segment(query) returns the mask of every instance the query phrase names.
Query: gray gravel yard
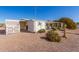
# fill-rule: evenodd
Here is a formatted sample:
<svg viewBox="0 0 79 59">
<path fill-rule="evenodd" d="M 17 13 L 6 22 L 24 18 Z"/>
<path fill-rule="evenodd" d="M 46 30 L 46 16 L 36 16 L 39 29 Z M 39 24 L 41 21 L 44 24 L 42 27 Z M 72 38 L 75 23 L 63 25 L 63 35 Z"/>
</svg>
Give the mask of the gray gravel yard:
<svg viewBox="0 0 79 59">
<path fill-rule="evenodd" d="M 3 35 L 1 33 L 0 38 L 0 51 L 4 51 L 2 52 L 6 51 L 7 53 L 7 51 L 11 52 L 9 51 L 14 52 L 43 52 L 41 51 L 46 52 L 51 52 L 49 51 L 56 52 L 72 52 L 73 51 L 74 52 L 79 51 L 79 29 L 75 30 L 71 30 L 67 31 L 67 36 L 68 38 L 67 39 L 63 38 L 62 38 L 61 42 L 57 43 L 58 42 L 50 42 L 44 39 L 43 37 L 45 37 L 45 33 L 40 33 L 42 34 L 36 33 L 25 33 L 23 32 L 15 34 Z M 63 34 L 61 31 L 60 33 L 61 37 Z"/>
</svg>

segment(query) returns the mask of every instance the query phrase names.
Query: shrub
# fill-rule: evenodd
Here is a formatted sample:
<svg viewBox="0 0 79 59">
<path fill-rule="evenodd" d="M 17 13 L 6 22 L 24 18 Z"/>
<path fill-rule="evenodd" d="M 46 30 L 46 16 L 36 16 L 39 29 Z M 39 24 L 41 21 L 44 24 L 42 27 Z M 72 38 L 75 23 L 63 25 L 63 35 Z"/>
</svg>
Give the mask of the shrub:
<svg viewBox="0 0 79 59">
<path fill-rule="evenodd" d="M 45 31 L 45 29 L 41 29 L 37 32 L 40 33 L 44 33 Z"/>
<path fill-rule="evenodd" d="M 64 17 L 66 18 L 61 18 L 60 17 L 59 22 L 62 22 L 66 24 L 68 29 L 76 29 L 77 27 L 76 23 L 71 19 L 69 18 Z"/>
<path fill-rule="evenodd" d="M 52 30 L 55 31 L 58 29 L 56 27 L 52 27 Z"/>
<path fill-rule="evenodd" d="M 52 42 L 60 42 L 61 38 L 56 31 L 51 31 L 53 30 L 49 31 L 48 31 L 46 35 L 47 40 L 51 41 Z"/>
<path fill-rule="evenodd" d="M 57 27 L 58 31 L 59 30 L 63 29 L 61 27 Z"/>
<path fill-rule="evenodd" d="M 76 23 L 79 24 L 79 22 Z"/>
</svg>

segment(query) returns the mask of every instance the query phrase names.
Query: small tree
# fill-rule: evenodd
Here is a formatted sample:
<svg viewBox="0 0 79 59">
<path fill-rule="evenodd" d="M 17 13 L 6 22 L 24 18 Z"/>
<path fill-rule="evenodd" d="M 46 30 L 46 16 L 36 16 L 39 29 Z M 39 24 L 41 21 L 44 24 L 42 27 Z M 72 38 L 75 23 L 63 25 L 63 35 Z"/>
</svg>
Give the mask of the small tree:
<svg viewBox="0 0 79 59">
<path fill-rule="evenodd" d="M 64 18 L 60 18 L 59 21 L 60 22 L 62 22 L 66 24 L 68 29 L 76 29 L 77 27 L 76 23 L 71 19 L 70 18 L 62 17 Z"/>
<path fill-rule="evenodd" d="M 66 29 L 67 25 L 65 23 L 64 25 L 64 33 L 63 37 L 67 38 L 66 33 Z"/>
</svg>

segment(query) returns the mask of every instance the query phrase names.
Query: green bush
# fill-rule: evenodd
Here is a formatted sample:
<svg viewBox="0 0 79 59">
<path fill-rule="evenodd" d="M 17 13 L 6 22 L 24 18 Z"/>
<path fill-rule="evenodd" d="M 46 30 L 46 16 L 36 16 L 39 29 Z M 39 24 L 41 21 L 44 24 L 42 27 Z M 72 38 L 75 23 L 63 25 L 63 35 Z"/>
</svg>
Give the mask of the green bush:
<svg viewBox="0 0 79 59">
<path fill-rule="evenodd" d="M 57 27 L 53 26 L 55 27 L 52 27 L 52 30 L 55 31 L 57 30 Z"/>
<path fill-rule="evenodd" d="M 79 24 L 79 22 L 76 23 Z"/>
<path fill-rule="evenodd" d="M 53 30 L 49 31 L 48 31 L 46 35 L 47 40 L 51 41 L 52 42 L 60 42 L 61 38 L 56 31 L 51 31 Z"/>
<path fill-rule="evenodd" d="M 76 23 L 71 19 L 69 18 L 64 17 L 66 18 L 61 18 L 60 17 L 59 22 L 64 22 L 62 23 L 66 24 L 68 29 L 76 29 L 77 27 Z"/>
<path fill-rule="evenodd" d="M 57 29 L 61 31 L 65 30 L 64 29 L 63 27 L 58 27 Z"/>
<path fill-rule="evenodd" d="M 45 31 L 45 29 L 41 29 L 37 32 L 40 33 L 44 33 Z"/>
</svg>

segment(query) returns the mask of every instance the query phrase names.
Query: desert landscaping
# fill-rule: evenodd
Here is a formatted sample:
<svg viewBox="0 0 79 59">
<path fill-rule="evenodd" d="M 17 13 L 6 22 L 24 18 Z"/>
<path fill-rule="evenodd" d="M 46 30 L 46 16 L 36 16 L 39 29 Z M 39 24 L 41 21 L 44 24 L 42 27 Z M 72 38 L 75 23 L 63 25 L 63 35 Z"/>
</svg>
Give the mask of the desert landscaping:
<svg viewBox="0 0 79 59">
<path fill-rule="evenodd" d="M 0 16 L 1 17 L 0 24 L 0 52 L 76 52 L 78 51 L 79 53 L 79 16 L 78 18 L 79 14 L 79 7 L 69 7 L 65 6 L 67 7 L 59 6 L 23 6 L 25 7 L 21 6 L 20 7 L 18 6 L 7 6 L 6 8 L 4 7 L 0 7 L 1 8 L 0 10 L 2 14 Z"/>
<path fill-rule="evenodd" d="M 54 52 L 58 52 L 56 51 L 62 52 L 66 52 L 66 51 L 70 52 L 75 51 L 79 51 L 79 29 L 75 29 L 77 30 L 67 30 L 67 38 L 68 39 L 62 38 L 61 42 L 51 42 L 47 41 L 44 37 L 45 37 L 45 33 L 36 33 L 22 32 L 15 34 L 10 34 L 6 35 L 1 33 L 3 32 L 1 32 L 0 36 L 0 51 L 2 52 L 3 51 L 8 52 L 12 52 L 10 51 L 15 52 L 26 52 L 24 51 L 29 52 L 38 52 L 36 51 L 41 52 L 39 51 L 47 52 L 45 51 L 52 52 L 50 51 Z M 62 37 L 63 33 L 62 30 L 61 32 L 60 30 L 59 33 Z M 5 29 L 1 28 L 0 29 L 1 31 L 3 30 Z"/>
</svg>

